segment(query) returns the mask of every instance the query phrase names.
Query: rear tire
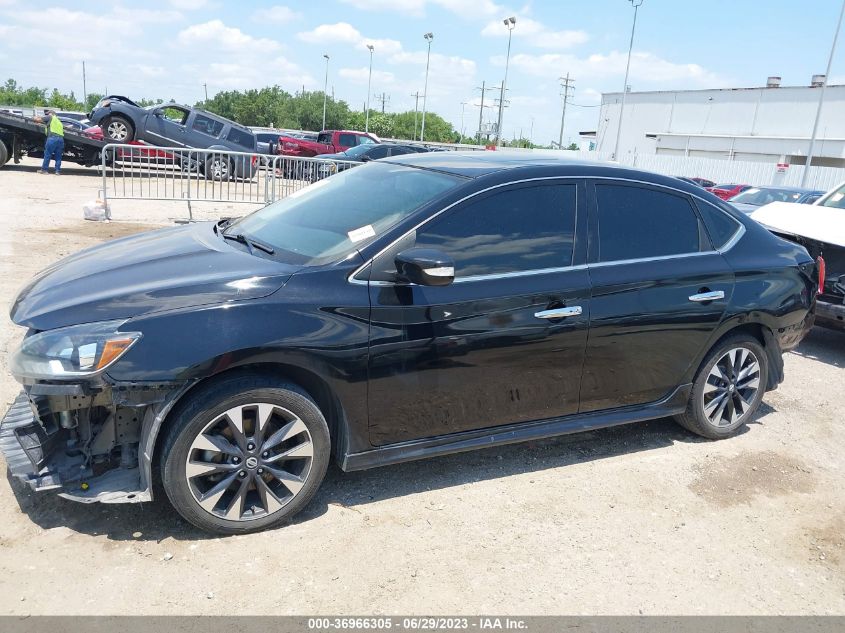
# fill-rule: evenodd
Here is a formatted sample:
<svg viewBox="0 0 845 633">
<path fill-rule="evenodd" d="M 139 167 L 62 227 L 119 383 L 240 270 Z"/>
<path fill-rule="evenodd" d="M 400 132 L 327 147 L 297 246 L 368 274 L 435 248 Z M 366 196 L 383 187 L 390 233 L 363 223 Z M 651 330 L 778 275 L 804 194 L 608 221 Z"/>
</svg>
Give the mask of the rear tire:
<svg viewBox="0 0 845 633">
<path fill-rule="evenodd" d="M 206 178 L 216 181 L 226 181 L 234 179 L 234 166 L 231 160 L 220 156 L 210 156 L 206 162 L 204 171 Z"/>
<path fill-rule="evenodd" d="M 1 139 L 0 142 L 0 168 L 8 162 L 9 158 L 9 153 L 8 149 L 5 144 Z"/>
<path fill-rule="evenodd" d="M 161 462 L 161 480 L 171 504 L 186 520 L 203 530 L 218 534 L 250 533 L 283 524 L 305 507 L 315 494 L 326 472 L 330 453 L 330 439 L 326 420 L 313 400 L 301 388 L 273 377 L 249 374 L 235 376 L 199 388 L 171 419 L 162 445 Z"/>
<path fill-rule="evenodd" d="M 131 123 L 124 118 L 119 116 L 108 116 L 102 122 L 101 127 L 104 137 L 108 140 L 115 143 L 128 143 L 134 139 L 135 135 L 135 131 Z"/>
<path fill-rule="evenodd" d="M 726 337 L 719 341 L 705 358 L 695 378 L 686 411 L 674 418 L 679 424 L 694 433 L 709 439 L 723 439 L 738 434 L 760 406 L 768 380 L 768 359 L 765 350 L 757 339 L 748 334 L 738 333 Z"/>
</svg>

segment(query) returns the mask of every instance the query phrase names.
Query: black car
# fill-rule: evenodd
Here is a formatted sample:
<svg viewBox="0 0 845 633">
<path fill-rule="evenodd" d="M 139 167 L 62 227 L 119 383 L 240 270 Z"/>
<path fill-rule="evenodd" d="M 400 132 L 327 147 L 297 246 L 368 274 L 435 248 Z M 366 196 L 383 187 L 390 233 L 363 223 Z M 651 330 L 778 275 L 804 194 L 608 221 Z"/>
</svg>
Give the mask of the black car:
<svg viewBox="0 0 845 633">
<path fill-rule="evenodd" d="M 618 167 L 483 153 L 444 152 L 389 158 L 344 171 L 236 221 L 194 224 L 123 238 L 78 253 L 44 270 L 23 289 L 11 308 L 11 320 L 29 330 L 9 366 L 25 390 L 0 427 L 0 443 L 12 473 L 37 489 L 54 489 L 71 500 L 115 502 L 150 500 L 158 478 L 175 508 L 190 522 L 214 533 L 241 533 L 280 524 L 301 510 L 314 495 L 332 457 L 347 471 L 484 447 L 669 416 L 700 436 L 716 439 L 733 436 L 753 417 L 765 393 L 784 380 L 782 353 L 798 344 L 811 324 L 817 283 L 815 263 L 801 246 L 782 240 L 707 192 L 669 177 Z"/>
<path fill-rule="evenodd" d="M 364 144 L 352 147 L 342 152 L 331 154 L 321 154 L 314 157 L 322 160 L 338 162 L 327 162 L 319 165 L 318 170 L 319 176 L 324 177 L 351 167 L 350 162 L 366 162 L 408 154 L 429 152 L 428 148 L 420 145 L 389 143 L 382 143 L 378 144 Z"/>
</svg>

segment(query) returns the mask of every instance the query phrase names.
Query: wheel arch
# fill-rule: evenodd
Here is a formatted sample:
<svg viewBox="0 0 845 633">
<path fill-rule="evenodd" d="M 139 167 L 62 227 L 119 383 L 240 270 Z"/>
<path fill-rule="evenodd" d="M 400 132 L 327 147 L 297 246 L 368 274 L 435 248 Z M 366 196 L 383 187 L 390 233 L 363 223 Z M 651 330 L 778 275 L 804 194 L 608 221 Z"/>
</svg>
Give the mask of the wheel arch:
<svg viewBox="0 0 845 633">
<path fill-rule="evenodd" d="M 700 370 L 703 362 L 712 349 L 727 337 L 739 334 L 748 334 L 757 340 L 764 349 L 767 356 L 769 371 L 766 390 L 775 390 L 783 378 L 783 363 L 781 350 L 770 327 L 761 321 L 740 320 L 736 319 L 724 323 L 714 331 L 713 335 L 694 362 L 690 365 L 690 369 L 685 378 L 685 382 L 692 382 Z"/>
<path fill-rule="evenodd" d="M 277 377 L 280 384 L 290 383 L 298 387 L 315 402 L 326 420 L 329 430 L 332 456 L 339 460 L 346 451 L 348 433 L 346 416 L 340 401 L 326 380 L 315 372 L 297 365 L 281 362 L 249 362 L 222 371 L 194 381 L 186 388 L 178 392 L 173 400 L 169 403 L 165 414 L 159 423 L 151 425 L 146 444 L 152 448 L 141 466 L 146 475 L 148 485 L 151 483 L 161 454 L 161 447 L 166 429 L 178 413 L 189 401 L 189 397 L 200 389 L 237 375 L 254 374 Z"/>
</svg>

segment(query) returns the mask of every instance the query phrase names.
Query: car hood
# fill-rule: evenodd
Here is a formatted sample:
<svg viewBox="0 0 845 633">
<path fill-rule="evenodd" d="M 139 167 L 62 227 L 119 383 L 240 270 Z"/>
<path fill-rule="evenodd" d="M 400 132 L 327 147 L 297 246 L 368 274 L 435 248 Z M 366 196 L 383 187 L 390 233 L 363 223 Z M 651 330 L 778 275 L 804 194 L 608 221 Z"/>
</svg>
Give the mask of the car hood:
<svg viewBox="0 0 845 633">
<path fill-rule="evenodd" d="M 774 202 L 757 208 L 751 215 L 752 218 L 772 230 L 782 233 L 804 237 L 823 242 L 845 247 L 845 209 L 785 202 Z"/>
<path fill-rule="evenodd" d="M 41 330 L 89 322 L 127 318 L 167 310 L 257 298 L 271 294 L 280 288 L 299 267 L 251 255 L 236 245 L 217 236 L 212 223 L 199 223 L 148 232 L 111 241 L 79 252 L 56 263 L 40 273 L 21 290 L 10 310 L 11 319 L 17 324 Z"/>
</svg>

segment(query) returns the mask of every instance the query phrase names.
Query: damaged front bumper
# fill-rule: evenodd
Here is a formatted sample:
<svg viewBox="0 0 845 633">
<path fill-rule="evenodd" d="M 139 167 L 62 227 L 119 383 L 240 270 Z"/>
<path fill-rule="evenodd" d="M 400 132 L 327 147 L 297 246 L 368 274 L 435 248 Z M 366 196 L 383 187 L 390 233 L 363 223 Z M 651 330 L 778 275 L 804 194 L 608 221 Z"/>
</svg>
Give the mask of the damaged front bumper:
<svg viewBox="0 0 845 633">
<path fill-rule="evenodd" d="M 152 457 L 156 434 L 165 416 L 183 389 L 181 385 L 153 384 L 110 385 L 104 382 L 98 385 L 37 383 L 25 386 L 0 423 L 0 447 L 12 476 L 28 484 L 34 491 L 52 490 L 61 496 L 79 502 L 131 503 L 152 500 Z"/>
</svg>

